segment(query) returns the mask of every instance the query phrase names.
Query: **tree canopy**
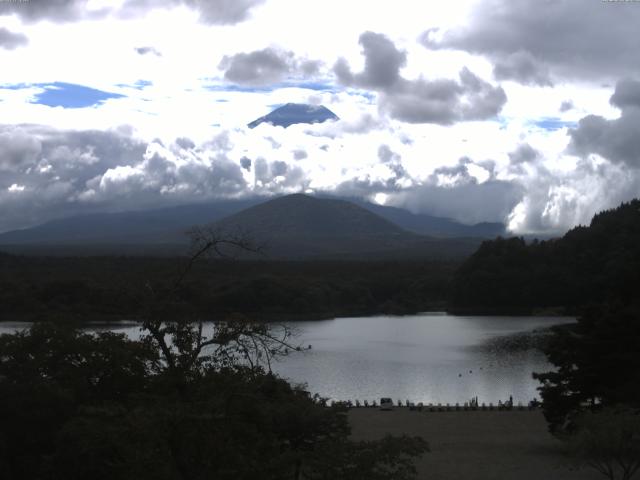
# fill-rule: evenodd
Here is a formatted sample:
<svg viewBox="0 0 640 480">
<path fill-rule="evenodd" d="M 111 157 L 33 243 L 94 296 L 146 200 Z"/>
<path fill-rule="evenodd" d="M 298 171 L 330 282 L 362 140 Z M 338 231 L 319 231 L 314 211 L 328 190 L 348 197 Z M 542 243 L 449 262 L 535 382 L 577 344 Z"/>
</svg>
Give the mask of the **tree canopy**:
<svg viewBox="0 0 640 480">
<path fill-rule="evenodd" d="M 296 349 L 289 331 L 235 317 L 205 327 L 201 316 L 179 292 L 193 264 L 190 260 L 175 282 L 161 289 L 147 288 L 141 340 L 134 341 L 112 332 L 89 333 L 65 322 L 37 323 L 27 330 L 0 338 L 0 479 L 143 479 L 166 480 L 225 479 L 412 479 L 416 472 L 412 460 L 429 449 L 423 438 L 389 437 L 373 442 L 352 442 L 345 407 L 325 407 L 320 399 L 272 374 L 269 359 Z M 230 240 L 208 237 L 197 248 L 192 260 Z"/>
<path fill-rule="evenodd" d="M 535 241 L 528 243 L 522 238 L 501 238 L 486 242 L 459 268 L 454 277 L 452 297 L 452 309 L 463 311 L 527 312 L 539 307 L 564 307 L 566 311 L 575 312 L 589 303 L 617 302 L 630 303 L 637 295 L 636 287 L 640 282 L 640 200 L 633 200 L 614 209 L 596 214 L 588 227 L 576 227 L 561 238 L 545 241 Z"/>
</svg>

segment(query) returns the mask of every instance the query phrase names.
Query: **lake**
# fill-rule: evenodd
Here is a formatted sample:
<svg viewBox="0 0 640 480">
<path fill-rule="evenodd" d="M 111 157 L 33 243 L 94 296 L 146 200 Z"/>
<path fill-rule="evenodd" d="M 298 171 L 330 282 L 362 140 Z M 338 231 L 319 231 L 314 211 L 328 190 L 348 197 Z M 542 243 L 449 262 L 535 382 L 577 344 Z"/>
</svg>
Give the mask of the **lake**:
<svg viewBox="0 0 640 480">
<path fill-rule="evenodd" d="M 531 377 L 533 371 L 546 371 L 551 368 L 542 354 L 536 351 L 510 351 L 482 348 L 485 343 L 494 338 L 547 327 L 574 320 L 566 317 L 518 317 L 458 316 L 441 313 L 427 313 L 408 316 L 378 316 L 336 319 L 308 322 L 286 322 L 298 332 L 297 342 L 303 346 L 312 345 L 311 349 L 288 356 L 275 363 L 274 371 L 296 383 L 306 382 L 308 391 L 336 400 L 379 401 L 380 397 L 391 397 L 395 400 L 431 403 L 462 403 L 477 395 L 480 403 L 504 401 L 512 395 L 515 402 L 527 402 L 538 395 L 538 382 Z M 139 334 L 138 327 L 130 323 L 109 327 L 115 331 L 121 331 L 134 338 Z M 25 324 L 0 323 L 0 333 L 12 332 L 17 328 L 25 328 Z"/>
</svg>

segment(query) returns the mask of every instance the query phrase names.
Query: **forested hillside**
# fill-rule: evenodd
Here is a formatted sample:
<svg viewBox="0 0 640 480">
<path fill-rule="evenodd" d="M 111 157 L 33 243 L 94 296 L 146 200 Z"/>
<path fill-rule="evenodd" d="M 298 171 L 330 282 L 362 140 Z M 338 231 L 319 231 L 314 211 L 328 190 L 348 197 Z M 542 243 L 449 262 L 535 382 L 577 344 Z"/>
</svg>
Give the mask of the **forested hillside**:
<svg viewBox="0 0 640 480">
<path fill-rule="evenodd" d="M 528 244 L 521 238 L 499 239 L 484 242 L 478 250 L 460 268 L 455 275 L 453 286 L 452 309 L 458 311 L 491 312 L 525 312 L 541 308 L 560 307 L 569 313 L 588 303 L 617 302 L 627 304 L 638 296 L 637 289 L 640 284 L 640 200 L 635 199 L 612 210 L 602 212 L 596 215 L 589 226 L 576 227 L 561 238 L 545 241 L 534 241 Z"/>
</svg>

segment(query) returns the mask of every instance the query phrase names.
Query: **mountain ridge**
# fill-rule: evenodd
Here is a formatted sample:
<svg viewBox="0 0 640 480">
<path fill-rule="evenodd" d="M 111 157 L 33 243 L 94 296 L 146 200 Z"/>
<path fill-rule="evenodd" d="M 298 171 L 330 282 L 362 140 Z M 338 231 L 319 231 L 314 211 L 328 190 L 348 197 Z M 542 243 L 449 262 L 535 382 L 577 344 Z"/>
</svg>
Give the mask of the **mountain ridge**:
<svg viewBox="0 0 640 480">
<path fill-rule="evenodd" d="M 0 234 L 0 247 L 6 251 L 31 252 L 39 250 L 70 253 L 81 251 L 96 254 L 170 253 L 183 251 L 188 243 L 185 233 L 191 226 L 214 223 L 220 229 L 238 229 L 249 231 L 271 245 L 270 253 L 274 258 L 341 257 L 374 257 L 383 252 L 388 257 L 410 258 L 440 252 L 447 256 L 451 251 L 455 257 L 470 254 L 482 239 L 468 234 L 466 240 L 444 238 L 411 231 L 370 209 L 390 213 L 388 208 L 369 205 L 369 209 L 344 199 L 316 197 L 296 194 L 268 199 L 260 198 L 221 201 L 217 203 L 189 205 L 144 211 L 86 215 L 51 221 L 32 228 Z M 426 227 L 421 231 L 429 233 Z"/>
</svg>

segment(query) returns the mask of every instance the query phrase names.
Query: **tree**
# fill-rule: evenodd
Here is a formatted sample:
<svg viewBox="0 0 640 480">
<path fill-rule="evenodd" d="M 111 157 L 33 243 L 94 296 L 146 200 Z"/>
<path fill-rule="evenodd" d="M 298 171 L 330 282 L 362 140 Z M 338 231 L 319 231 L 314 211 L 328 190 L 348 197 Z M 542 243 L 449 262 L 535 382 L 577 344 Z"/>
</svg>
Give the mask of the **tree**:
<svg viewBox="0 0 640 480">
<path fill-rule="evenodd" d="M 640 412 L 625 408 L 621 409 L 609 408 L 596 413 L 586 412 L 580 415 L 576 420 L 576 432 L 566 438 L 569 448 L 569 452 L 579 466 L 584 465 L 591 467 L 606 477 L 610 480 L 630 480 L 640 468 Z"/>
<path fill-rule="evenodd" d="M 178 390 L 183 391 L 187 382 L 202 375 L 208 369 L 234 366 L 243 361 L 254 370 L 263 362 L 270 372 L 272 358 L 301 348 L 291 343 L 292 332 L 288 327 L 251 322 L 241 316 L 231 316 L 224 320 L 208 324 L 209 329 L 205 330 L 205 323 L 201 315 L 194 313 L 194 309 L 180 295 L 188 276 L 198 261 L 210 256 L 225 257 L 242 252 L 260 253 L 261 247 L 254 243 L 246 233 L 240 232 L 233 234 L 222 232 L 212 227 L 194 227 L 189 233 L 191 240 L 191 252 L 182 271 L 170 286 L 157 289 L 147 284 L 148 293 L 146 313 L 142 322 L 143 342 L 160 351 L 167 377 L 175 379 Z"/>
<path fill-rule="evenodd" d="M 545 352 L 550 362 L 557 367 L 553 372 L 535 373 L 534 377 L 542 382 L 540 390 L 543 401 L 543 410 L 551 431 L 555 433 L 571 427 L 573 417 L 585 409 L 594 410 L 609 406 L 623 404 L 640 408 L 640 355 L 637 350 L 640 343 L 640 307 L 633 305 L 606 305 L 589 308 L 578 320 L 576 324 L 557 327 L 545 348 Z"/>
<path fill-rule="evenodd" d="M 351 442 L 347 416 L 341 407 L 327 408 L 303 391 L 270 372 L 270 359 L 295 349 L 290 331 L 235 318 L 208 327 L 182 294 L 185 280 L 197 261 L 209 253 L 226 255 L 232 249 L 249 250 L 253 248 L 243 237 L 226 236 L 211 230 L 197 230 L 194 234 L 194 250 L 181 274 L 168 286 L 149 285 L 141 341 L 132 341 L 113 333 L 88 334 L 66 324 L 37 324 L 28 331 L 0 337 L 0 474 L 1 478 L 42 479 L 186 480 L 208 478 L 236 480 L 293 478 L 386 479 L 409 479 L 415 472 L 411 461 L 427 450 L 426 442 L 417 438 L 388 438 L 378 442 Z"/>
</svg>

